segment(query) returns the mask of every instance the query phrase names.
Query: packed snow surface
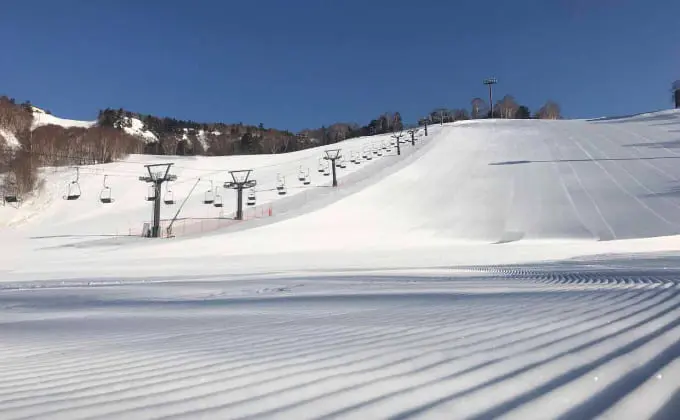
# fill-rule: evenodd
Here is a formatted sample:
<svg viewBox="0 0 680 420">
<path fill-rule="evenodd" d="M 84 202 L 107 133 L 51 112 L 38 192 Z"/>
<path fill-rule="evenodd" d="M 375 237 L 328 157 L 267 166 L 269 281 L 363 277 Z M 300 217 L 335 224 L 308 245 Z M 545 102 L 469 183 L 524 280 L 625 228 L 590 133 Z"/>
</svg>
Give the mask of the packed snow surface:
<svg viewBox="0 0 680 420">
<path fill-rule="evenodd" d="M 421 132 L 414 147 L 404 142 L 400 157 L 386 135 L 338 143 L 348 158 L 355 152 L 372 156 L 338 170 L 339 188 L 330 188 L 330 177 L 318 171 L 324 147 L 284 155 L 205 158 L 130 156 L 126 161 L 80 168 L 78 181 L 83 194 L 75 202 L 61 199 L 77 175 L 73 169 L 46 168 L 44 190 L 0 211 L 3 238 L 0 259 L 0 418 L 436 418 L 597 418 L 625 419 L 680 418 L 680 164 L 680 113 L 669 111 L 620 118 L 572 121 L 477 121 L 430 127 L 428 138 Z M 151 211 L 146 185 L 137 179 L 146 163 L 171 161 L 178 180 L 170 186 L 178 203 L 162 207 L 163 229 L 187 198 L 171 238 L 152 240 L 137 236 Z M 235 191 L 221 188 L 230 170 L 251 168 L 257 182 L 257 205 L 247 210 L 247 221 L 234 222 Z M 99 202 L 105 174 L 115 202 Z M 222 209 L 203 203 L 208 192 L 223 197 Z M 299 168 L 311 170 L 310 185 L 298 181 Z M 284 176 L 288 194 L 278 195 L 277 182 Z"/>
</svg>

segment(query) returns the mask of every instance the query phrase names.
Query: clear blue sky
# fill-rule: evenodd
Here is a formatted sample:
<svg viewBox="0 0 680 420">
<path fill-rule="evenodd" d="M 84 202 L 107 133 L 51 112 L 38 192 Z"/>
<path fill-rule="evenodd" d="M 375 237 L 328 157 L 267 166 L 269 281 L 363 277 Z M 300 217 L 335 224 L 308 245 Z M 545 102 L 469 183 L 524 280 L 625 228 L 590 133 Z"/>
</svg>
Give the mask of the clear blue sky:
<svg viewBox="0 0 680 420">
<path fill-rule="evenodd" d="M 196 0 L 188 1 L 166 0 L 33 0 L 5 2 L 0 13 L 0 37 L 3 45 L 0 57 L 0 92 L 49 109 L 57 116 L 92 120 L 99 109 L 109 107 L 200 121 L 242 122 L 294 130 L 342 121 L 365 123 L 383 111 L 398 111 L 410 122 L 435 107 L 468 107 L 474 96 L 487 97 L 481 79 L 490 75 L 498 76 L 497 96 L 509 93 L 534 110 L 549 98 L 561 104 L 567 117 L 589 117 L 632 113 L 671 107 L 670 82 L 680 78 L 680 0 L 500 0 L 494 1 L 412 0 Z"/>
</svg>

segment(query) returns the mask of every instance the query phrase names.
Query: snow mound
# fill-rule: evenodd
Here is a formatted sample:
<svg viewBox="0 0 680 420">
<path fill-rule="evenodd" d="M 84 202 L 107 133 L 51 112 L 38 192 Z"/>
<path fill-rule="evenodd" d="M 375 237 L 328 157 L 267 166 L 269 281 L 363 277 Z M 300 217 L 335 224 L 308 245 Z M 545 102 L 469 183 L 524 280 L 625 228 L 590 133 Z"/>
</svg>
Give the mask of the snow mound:
<svg viewBox="0 0 680 420">
<path fill-rule="evenodd" d="M 76 127 L 89 128 L 95 125 L 97 121 L 87 121 L 66 119 L 57 117 L 46 113 L 39 108 L 33 107 L 33 121 L 31 129 L 35 129 L 41 126 L 50 125 L 55 125 L 67 128 Z"/>
<path fill-rule="evenodd" d="M 128 134 L 137 137 L 147 142 L 157 142 L 158 140 L 157 136 L 152 132 L 144 128 L 144 123 L 140 120 L 136 118 L 132 117 L 124 117 L 123 122 L 122 120 L 123 130 Z"/>
</svg>

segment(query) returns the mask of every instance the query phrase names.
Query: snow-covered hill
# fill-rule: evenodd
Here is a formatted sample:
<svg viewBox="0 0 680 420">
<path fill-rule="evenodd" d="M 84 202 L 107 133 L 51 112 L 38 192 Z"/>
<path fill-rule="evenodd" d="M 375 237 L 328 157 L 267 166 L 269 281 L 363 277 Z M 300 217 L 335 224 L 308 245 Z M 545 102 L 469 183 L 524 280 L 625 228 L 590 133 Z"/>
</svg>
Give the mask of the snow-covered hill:
<svg viewBox="0 0 680 420">
<path fill-rule="evenodd" d="M 73 202 L 60 198 L 76 174 L 73 169 L 46 170 L 44 192 L 17 205 L 1 208 L 0 297 L 0 418 L 245 418 L 679 418 L 680 327 L 680 114 L 674 111 L 592 121 L 475 121 L 435 127 L 413 147 L 404 143 L 401 157 L 380 148 L 390 137 L 357 138 L 336 145 L 346 153 L 372 154 L 372 159 L 339 171 L 341 185 L 335 190 L 316 168 L 324 147 L 282 155 L 209 158 L 131 156 L 127 161 L 80 168 L 81 197 Z M 150 219 L 142 164 L 170 161 L 179 179 L 171 185 L 177 204 L 162 207 L 162 217 L 171 218 L 187 197 L 175 238 L 155 240 L 120 236 Z M 254 168 L 260 208 L 251 211 L 250 220 L 237 223 L 227 218 L 236 203 L 234 191 L 210 189 L 224 197 L 224 208 L 203 204 L 207 190 L 228 180 L 227 170 Z M 109 205 L 98 201 L 105 175 L 115 201 Z M 311 169 L 312 183 L 305 187 L 296 177 L 299 167 Z M 277 174 L 285 176 L 288 194 L 280 197 L 276 190 Z M 384 156 L 370 153 L 375 145 Z"/>
<path fill-rule="evenodd" d="M 32 107 L 33 111 L 33 118 L 32 129 L 42 126 L 49 125 L 57 125 L 65 128 L 76 127 L 89 128 L 96 124 L 96 121 L 87 121 L 67 119 L 54 116 L 37 107 Z"/>
<path fill-rule="evenodd" d="M 144 125 L 142 121 L 136 118 L 132 117 L 123 117 L 121 123 L 123 129 L 126 133 L 143 140 L 147 142 L 155 142 L 159 140 L 156 135 L 150 131 L 144 128 Z"/>
</svg>

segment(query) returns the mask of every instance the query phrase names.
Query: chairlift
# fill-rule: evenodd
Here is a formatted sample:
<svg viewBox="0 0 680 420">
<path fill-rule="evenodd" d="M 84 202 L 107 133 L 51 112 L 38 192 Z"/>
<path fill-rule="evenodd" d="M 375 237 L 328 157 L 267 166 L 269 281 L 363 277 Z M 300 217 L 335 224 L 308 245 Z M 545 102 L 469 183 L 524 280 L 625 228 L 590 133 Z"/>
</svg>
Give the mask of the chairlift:
<svg viewBox="0 0 680 420">
<path fill-rule="evenodd" d="M 211 188 L 204 193 L 204 198 L 203 203 L 209 205 L 214 203 L 215 199 L 215 195 L 213 186 L 213 182 L 211 180 Z"/>
<path fill-rule="evenodd" d="M 151 185 L 147 188 L 146 202 L 147 201 L 155 201 L 156 197 L 156 191 L 155 186 Z"/>
<path fill-rule="evenodd" d="M 377 148 L 377 155 L 378 157 L 382 157 L 383 155 L 383 151 L 380 147 L 378 150 Z"/>
<path fill-rule="evenodd" d="M 219 208 L 223 207 L 223 203 L 222 196 L 219 194 L 215 194 L 214 199 L 213 206 Z"/>
<path fill-rule="evenodd" d="M 76 167 L 76 179 L 72 181 L 68 185 L 67 194 L 63 198 L 70 201 L 76 200 L 80 197 L 81 193 L 79 182 L 79 167 Z"/>
<path fill-rule="evenodd" d="M 299 181 L 304 182 L 309 172 L 309 169 L 305 170 L 302 166 L 300 166 L 298 172 L 298 177 Z"/>
<path fill-rule="evenodd" d="M 309 173 L 309 171 L 306 175 L 305 179 L 303 181 L 303 185 L 310 185 L 311 183 L 311 177 Z"/>
<path fill-rule="evenodd" d="M 331 171 L 329 166 L 328 165 L 325 169 L 324 173 L 322 174 L 325 176 L 329 176 L 331 175 Z"/>
<path fill-rule="evenodd" d="M 168 205 L 172 205 L 175 204 L 174 193 L 169 187 L 169 183 L 166 183 L 166 191 L 164 197 L 164 204 Z"/>
<path fill-rule="evenodd" d="M 345 156 L 341 156 L 338 160 L 337 165 L 338 167 L 343 169 L 346 168 L 346 161 L 344 157 Z"/>
<path fill-rule="evenodd" d="M 318 165 L 318 172 L 321 173 L 325 171 L 327 166 L 327 162 L 322 158 L 319 158 Z"/>
<path fill-rule="evenodd" d="M 5 186 L 4 190 L 3 199 L 5 203 L 17 203 L 19 200 L 18 193 L 18 189 L 15 182 L 10 182 L 10 184 L 9 188 Z"/>
<path fill-rule="evenodd" d="M 256 193 L 254 188 L 251 188 L 249 192 L 247 198 L 247 205 L 250 206 L 254 206 L 256 203 Z"/>
<path fill-rule="evenodd" d="M 277 179 L 276 188 L 278 192 L 279 195 L 285 195 L 287 192 L 285 180 L 285 177 L 284 177 L 279 174 L 277 174 Z"/>
<path fill-rule="evenodd" d="M 103 189 L 101 190 L 99 198 L 100 202 L 105 204 L 109 204 L 113 202 L 112 195 L 112 191 L 110 187 L 106 185 L 106 180 L 108 175 L 104 175 L 103 185 Z"/>
</svg>

